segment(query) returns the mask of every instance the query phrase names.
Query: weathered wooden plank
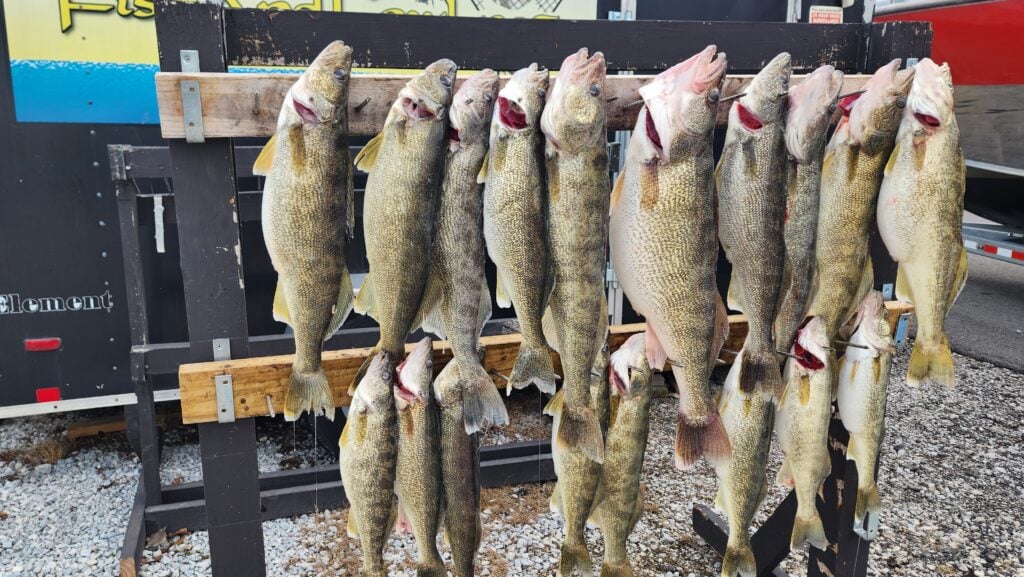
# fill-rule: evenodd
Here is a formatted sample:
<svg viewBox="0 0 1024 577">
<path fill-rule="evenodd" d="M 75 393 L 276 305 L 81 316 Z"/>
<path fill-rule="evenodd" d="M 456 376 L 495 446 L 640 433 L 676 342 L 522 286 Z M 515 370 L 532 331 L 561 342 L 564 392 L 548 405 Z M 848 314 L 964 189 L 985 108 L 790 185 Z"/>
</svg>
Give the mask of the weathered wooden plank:
<svg viewBox="0 0 1024 577">
<path fill-rule="evenodd" d="M 185 364 L 179 368 L 179 377 L 183 423 L 215 422 L 217 416 L 214 376 L 228 374 L 233 376 L 236 418 L 270 415 L 267 396 L 277 413 L 282 409 L 294 355 L 281 355 L 216 362 Z M 323 352 L 323 367 L 331 384 L 336 406 L 347 406 L 351 400 L 346 389 L 371 348 L 356 348 Z M 488 370 L 506 375 L 512 370 L 522 336 L 517 333 L 482 337 L 481 343 L 486 349 L 484 364 Z M 747 324 L 744 315 L 730 315 L 730 333 L 720 357 L 727 362 L 733 362 L 733 352 L 739 351 L 746 336 Z M 645 324 L 639 323 L 610 327 L 609 346 L 614 352 L 630 335 L 643 331 Z M 451 351 L 446 341 L 435 341 L 433 354 L 435 371 L 439 371 L 451 358 Z M 890 312 L 890 323 L 894 328 L 900 313 L 912 310 L 906 303 L 891 302 L 886 304 Z M 494 380 L 497 386 L 504 387 L 504 380 L 496 376 Z M 556 372 L 560 372 L 560 365 L 556 354 Z"/>
<path fill-rule="evenodd" d="M 184 139 L 184 125 L 179 84 L 184 80 L 199 81 L 202 98 L 204 134 L 207 138 L 269 136 L 274 132 L 278 114 L 286 93 L 298 76 L 291 74 L 259 73 L 234 74 L 212 73 L 189 74 L 160 72 L 156 77 L 162 136 L 169 139 Z M 359 75 L 352 76 L 349 104 L 350 133 L 354 135 L 374 135 L 380 130 L 393 101 L 410 76 L 406 75 Z M 636 75 L 632 76 L 611 76 L 607 77 L 606 98 L 613 99 L 607 104 L 608 130 L 632 130 L 640 107 L 634 104 L 640 99 L 637 90 L 652 77 Z M 739 93 L 748 85 L 752 75 L 734 75 L 728 77 L 722 91 L 723 97 Z M 860 89 L 869 77 L 864 75 L 847 75 L 842 89 L 846 92 Z M 718 124 L 726 124 L 728 105 L 719 109 Z M 805 76 L 797 75 L 792 79 L 794 84 L 801 82 Z M 368 98 L 370 99 L 358 112 L 354 109 Z"/>
<path fill-rule="evenodd" d="M 226 10 L 224 15 L 229 59 L 232 65 L 307 65 L 328 42 L 339 39 L 354 47 L 354 62 L 361 67 L 396 68 L 421 68 L 440 58 L 452 58 L 461 68 L 513 70 L 533 62 L 556 69 L 567 55 L 582 45 L 605 53 L 610 70 L 661 70 L 713 43 L 728 54 L 735 70 L 756 71 L 779 52 L 790 51 L 797 69 L 812 69 L 823 63 L 833 63 L 842 70 L 858 71 L 865 31 L 862 24 L 833 25 L 767 22 L 637 21 L 591 21 L 438 17 L 324 12 L 270 12 L 262 10 Z"/>
</svg>

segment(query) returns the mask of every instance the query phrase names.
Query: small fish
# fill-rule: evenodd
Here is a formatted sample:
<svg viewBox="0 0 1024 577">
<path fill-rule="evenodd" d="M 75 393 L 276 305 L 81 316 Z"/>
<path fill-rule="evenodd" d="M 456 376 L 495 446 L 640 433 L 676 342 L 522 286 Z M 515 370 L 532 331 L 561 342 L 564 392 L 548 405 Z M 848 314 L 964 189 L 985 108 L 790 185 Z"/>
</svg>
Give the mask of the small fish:
<svg viewBox="0 0 1024 577">
<path fill-rule="evenodd" d="M 895 59 L 878 70 L 864 86 L 865 92 L 848 96 L 838 103 L 844 114 L 827 146 L 823 163 L 816 248 L 817 291 L 809 314 L 823 317 L 829 339 L 834 339 L 842 325 L 848 321 L 857 304 L 874 284 L 873 269 L 869 253 L 869 227 L 873 218 L 884 166 L 894 145 L 896 134 L 914 75 L 914 69 L 899 71 L 900 59 Z"/>
<path fill-rule="evenodd" d="M 722 564 L 721 577 L 755 577 L 756 563 L 751 545 L 749 529 L 767 494 L 766 470 L 775 414 L 775 407 L 772 393 L 758 389 L 746 393 L 740 388 L 740 376 L 746 350 L 742 349 L 727 375 L 718 407 L 732 446 L 732 458 L 709 459 L 719 479 L 719 486 L 716 507 L 726 514 L 729 527 L 728 541 Z"/>
<path fill-rule="evenodd" d="M 916 65 L 914 79 L 900 125 L 894 149 L 885 168 L 878 204 L 878 223 L 881 236 L 891 256 L 898 264 L 896 297 L 914 304 L 918 328 L 909 363 L 907 381 L 911 386 L 930 380 L 952 388 L 955 382 L 950 344 L 944 329 L 945 318 L 965 283 L 968 271 L 967 253 L 963 246 L 961 234 L 965 188 L 965 165 L 954 107 L 953 83 L 948 63 L 939 66 L 926 57 Z"/>
<path fill-rule="evenodd" d="M 792 345 L 798 328 L 804 322 L 813 286 L 815 248 L 821 179 L 821 170 L 829 126 L 837 108 L 838 96 L 843 84 L 843 73 L 827 65 L 818 68 L 798 85 L 790 88 L 785 137 L 789 157 L 786 174 L 787 197 L 784 222 L 785 256 L 778 310 L 775 322 L 775 335 L 777 350 L 787 351 Z"/>
<path fill-rule="evenodd" d="M 339 442 L 339 462 L 345 494 L 350 503 L 347 532 L 350 537 L 360 539 L 362 548 L 362 575 L 366 577 L 387 577 L 387 569 L 383 557 L 383 551 L 396 518 L 396 498 L 394 492 L 398 454 L 397 439 L 397 414 L 392 390 L 395 372 L 393 357 L 390 353 L 382 351 L 374 354 L 366 374 L 357 387 L 351 403 L 349 414 Z"/>
<path fill-rule="evenodd" d="M 822 319 L 815 317 L 799 332 L 790 350 L 795 358 L 788 358 L 783 375 L 784 389 L 777 408 L 775 430 L 785 457 L 777 476 L 779 484 L 795 488 L 798 504 L 791 537 L 791 549 L 799 549 L 805 541 L 822 550 L 826 549 L 828 542 L 816 504 L 819 489 L 831 470 L 831 459 L 828 448 L 829 425 L 831 420 L 832 392 L 836 365 Z"/>
<path fill-rule="evenodd" d="M 680 390 L 675 455 L 678 468 L 691 468 L 703 454 L 722 457 L 729 455 L 729 441 L 717 412 L 710 387 L 710 373 L 722 345 L 708 319 L 728 320 L 716 287 L 717 242 L 714 222 L 713 135 L 721 86 L 727 66 L 726 56 L 712 45 L 687 60 L 668 69 L 639 90 L 644 102 L 630 140 L 624 166 L 612 194 L 610 224 L 610 255 L 618 279 L 633 308 L 646 319 L 646 351 L 650 368 L 661 371 L 668 361 Z M 688 233 L 678 234 L 680 226 Z"/>
<path fill-rule="evenodd" d="M 508 380 L 508 392 L 534 385 L 541 391 L 550 394 L 555 393 L 555 377 L 550 350 L 545 340 L 541 323 L 550 290 L 550 267 L 546 236 L 546 196 L 543 157 L 544 136 L 539 127 L 548 85 L 549 71 L 534 64 L 516 72 L 499 93 L 491 124 L 489 157 L 480 174 L 481 181 L 486 180 L 484 192 L 484 231 L 488 253 L 497 267 L 496 297 L 499 307 L 508 308 L 514 304 L 522 335 L 519 352 Z"/>
<path fill-rule="evenodd" d="M 738 378 L 741 391 L 747 393 L 757 388 L 777 394 L 782 385 L 774 339 L 773 325 L 779 300 L 785 251 L 784 230 L 785 194 L 782 187 L 785 170 L 784 124 L 791 72 L 791 56 L 782 52 L 754 77 L 745 94 L 732 105 L 724 148 L 716 172 L 719 237 L 726 255 L 734 269 L 729 289 L 729 307 L 747 313 L 749 331 L 743 348 L 746 352 L 740 365 Z"/>
<path fill-rule="evenodd" d="M 644 506 L 640 478 L 648 439 L 651 396 L 651 376 L 645 349 L 645 335 L 639 333 L 630 337 L 611 357 L 609 374 L 610 392 L 617 400 L 614 418 L 609 425 L 599 494 L 602 498 L 592 518 L 603 532 L 605 549 L 601 577 L 626 577 L 634 574 L 626 552 L 628 538 L 643 512 Z"/>
<path fill-rule="evenodd" d="M 432 347 L 430 338 L 426 337 L 419 341 L 403 363 L 397 367 L 398 379 L 394 391 L 398 425 L 398 453 L 396 482 L 394 491 L 398 498 L 399 515 L 408 521 L 417 544 L 418 556 L 416 573 L 418 577 L 443 577 L 447 574 L 436 545 L 443 499 L 441 476 L 441 464 L 437 452 L 440 445 L 440 417 L 437 402 L 432 393 Z"/>
<path fill-rule="evenodd" d="M 858 485 L 854 524 L 861 527 L 867 513 L 877 513 L 880 509 L 880 500 L 875 474 L 879 452 L 885 435 L 885 413 L 892 358 L 894 348 L 882 294 L 873 290 L 864 299 L 857 310 L 858 325 L 850 340 L 856 347 L 848 347 L 838 366 L 838 404 L 840 417 L 850 436 L 847 446 L 847 459 L 854 461 L 858 472 Z"/>
<path fill-rule="evenodd" d="M 380 324 L 380 340 L 374 349 L 389 351 L 396 360 L 404 357 L 406 337 L 416 326 L 423 299 L 430 266 L 436 200 L 440 194 L 452 90 L 457 67 L 451 60 L 442 59 L 431 64 L 403 87 L 388 114 L 382 131 L 367 144 L 356 157 L 356 166 L 369 174 L 364 199 L 363 219 L 369 273 L 360 289 L 354 305 L 357 312 L 371 316 Z M 365 362 L 352 383 L 357 384 L 366 368 Z"/>
<path fill-rule="evenodd" d="M 444 177 L 437 213 L 431 267 L 421 310 L 422 328 L 449 341 L 465 390 L 462 400 L 467 434 L 475 432 L 487 422 L 494 426 L 508 423 L 508 416 L 498 390 L 477 356 L 477 344 L 483 326 L 491 315 L 490 290 L 484 273 L 485 255 L 482 223 L 483 209 L 482 187 L 477 178 L 487 155 L 489 123 L 498 87 L 498 74 L 488 68 L 465 80 L 453 98 Z"/>
<path fill-rule="evenodd" d="M 603 442 L 600 424 L 591 404 L 590 388 L 592 367 L 606 336 L 608 317 L 602 313 L 605 300 L 606 257 L 608 238 L 608 213 L 610 189 L 606 140 L 605 82 L 606 64 L 602 52 L 590 54 L 585 47 L 564 59 L 541 118 L 541 126 L 546 139 L 545 151 L 547 182 L 547 237 L 554 277 L 550 305 L 562 362 L 565 392 L 556 443 L 568 450 L 578 449 L 588 458 L 598 463 L 603 460 Z M 563 547 L 563 569 L 566 551 Z"/>
<path fill-rule="evenodd" d="M 352 236 L 354 220 L 354 198 L 350 158 L 347 140 L 348 124 L 347 110 L 353 49 L 336 40 L 324 49 L 289 90 L 279 115 L 276 131 L 254 163 L 253 173 L 267 176 L 263 195 L 262 216 L 264 239 L 278 279 L 273 306 L 274 319 L 291 325 L 294 332 L 296 355 L 286 395 L 284 413 L 286 420 L 293 421 L 306 411 L 323 414 L 333 420 L 335 406 L 332 391 L 321 365 L 322 343 L 344 323 L 353 306 L 353 287 L 345 261 L 345 241 Z"/>
<path fill-rule="evenodd" d="M 445 506 L 443 517 L 445 536 L 451 551 L 454 574 L 458 577 L 474 577 L 474 560 L 480 546 L 482 525 L 480 514 L 480 474 L 479 433 L 468 434 L 464 428 L 463 401 L 465 392 L 457 363 L 449 362 L 434 381 L 434 392 L 440 408 L 440 456 L 442 483 Z"/>
</svg>

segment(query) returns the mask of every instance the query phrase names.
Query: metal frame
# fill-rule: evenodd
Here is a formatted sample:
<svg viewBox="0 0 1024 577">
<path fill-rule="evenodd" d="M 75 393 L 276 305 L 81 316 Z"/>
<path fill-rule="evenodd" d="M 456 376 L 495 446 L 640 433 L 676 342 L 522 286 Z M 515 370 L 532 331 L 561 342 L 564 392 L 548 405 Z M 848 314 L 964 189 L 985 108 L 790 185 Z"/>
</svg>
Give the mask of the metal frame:
<svg viewBox="0 0 1024 577">
<path fill-rule="evenodd" d="M 266 575 L 261 520 L 307 512 L 315 506 L 336 506 L 345 502 L 335 467 L 260 474 L 256 462 L 256 437 L 253 419 L 199 425 L 203 482 L 161 488 L 153 385 L 156 375 L 176 374 L 179 364 L 214 360 L 216 342 L 234 358 L 290 353 L 294 348 L 289 336 L 249 337 L 241 262 L 231 248 L 240 246 L 239 222 L 255 214 L 259 196 L 238 191 L 237 183 L 255 150 L 235 147 L 231 139 L 205 138 L 203 142 L 171 140 L 165 152 L 159 148 L 110 147 L 112 174 L 118 194 L 132 334 L 132 378 L 138 405 L 131 433 L 140 449 L 142 473 L 122 552 L 122 575 L 133 575 L 147 531 L 157 527 L 209 529 L 212 575 Z M 917 56 L 929 53 L 930 27 L 918 23 L 826 25 L 713 22 L 560 22 L 223 9 L 220 4 L 157 2 L 156 23 L 162 72 L 181 72 L 183 51 L 195 51 L 202 72 L 223 72 L 230 65 L 306 65 L 329 39 L 343 38 L 356 48 L 355 63 L 378 66 L 415 68 L 442 56 L 454 57 L 463 68 L 515 69 L 533 60 L 556 70 L 570 46 L 586 45 L 606 52 L 610 71 L 659 70 L 717 40 L 745 39 L 727 48 L 732 72 L 756 71 L 772 53 L 790 50 L 797 71 L 809 70 L 827 60 L 848 71 L 870 71 L 897 55 Z M 174 214 L 179 232 L 189 343 L 149 343 L 138 222 L 137 190 L 131 181 L 136 178 L 169 178 L 173 185 Z M 484 449 L 481 454 L 483 482 L 488 486 L 550 479 L 554 477 L 547 441 Z M 368 346 L 377 340 L 377 329 L 344 330 L 327 343 L 328 348 Z"/>
<path fill-rule="evenodd" d="M 979 224 L 971 223 L 963 225 L 962 231 L 965 248 L 968 252 L 981 255 L 1017 265 L 1024 265 L 1024 230 L 1010 226 L 995 224 Z"/>
</svg>

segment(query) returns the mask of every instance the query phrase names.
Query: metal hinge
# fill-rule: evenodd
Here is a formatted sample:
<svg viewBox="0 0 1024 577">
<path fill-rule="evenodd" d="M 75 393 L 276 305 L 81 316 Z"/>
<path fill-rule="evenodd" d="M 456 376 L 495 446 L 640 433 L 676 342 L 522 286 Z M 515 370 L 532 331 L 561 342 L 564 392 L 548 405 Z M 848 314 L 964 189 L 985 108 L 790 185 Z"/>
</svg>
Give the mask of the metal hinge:
<svg viewBox="0 0 1024 577">
<path fill-rule="evenodd" d="M 905 346 L 907 342 L 909 329 L 909 324 L 911 313 L 902 313 L 899 318 L 897 324 L 894 338 L 894 342 L 897 347 Z"/>
<path fill-rule="evenodd" d="M 183 119 L 186 143 L 200 143 L 205 142 L 203 126 L 201 97 L 199 81 L 194 80 L 182 80 L 180 85 Z M 200 72 L 199 63 L 199 54 L 197 50 L 180 50 L 181 68 L 183 73 L 196 73 Z"/>
<path fill-rule="evenodd" d="M 235 421 L 233 385 L 233 377 L 229 374 L 215 376 L 215 389 L 218 423 L 230 423 Z M 223 361 L 230 360 L 230 340 L 226 338 L 213 339 L 214 361 Z"/>
<path fill-rule="evenodd" d="M 880 521 L 880 517 L 879 513 L 867 512 L 862 525 L 854 525 L 854 532 L 864 540 L 867 541 L 872 541 L 878 536 Z"/>
</svg>

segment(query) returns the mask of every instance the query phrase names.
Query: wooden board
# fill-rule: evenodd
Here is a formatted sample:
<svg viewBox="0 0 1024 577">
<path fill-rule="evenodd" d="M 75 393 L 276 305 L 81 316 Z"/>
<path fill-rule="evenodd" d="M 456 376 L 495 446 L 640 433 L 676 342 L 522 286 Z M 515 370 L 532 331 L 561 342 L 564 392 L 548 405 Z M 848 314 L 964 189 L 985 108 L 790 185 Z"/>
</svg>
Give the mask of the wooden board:
<svg viewBox="0 0 1024 577">
<path fill-rule="evenodd" d="M 193 74 L 163 72 L 155 74 L 162 136 L 168 139 L 184 138 L 184 124 L 179 85 L 182 80 L 197 80 L 200 85 L 205 138 L 269 136 L 274 132 L 279 111 L 287 91 L 299 76 L 295 74 L 256 73 L 205 73 Z M 354 74 L 352 80 L 349 102 L 349 129 L 351 135 L 374 135 L 380 130 L 393 101 L 410 76 Z M 614 99 L 607 103 L 608 130 L 631 130 L 641 106 L 635 104 L 640 98 L 637 90 L 653 77 L 637 75 L 633 76 L 608 76 L 605 98 Z M 727 76 L 722 92 L 723 98 L 738 93 L 752 80 L 750 75 Z M 864 75 L 847 75 L 844 82 L 843 93 L 859 90 L 870 76 Z M 723 105 L 719 111 L 718 123 L 723 126 L 726 122 L 729 106 Z M 794 75 L 793 84 L 801 82 L 805 75 Z M 368 99 L 359 112 L 353 109 Z M 504 75 L 501 82 L 508 81 Z"/>
<path fill-rule="evenodd" d="M 187 424 L 217 421 L 217 415 L 214 376 L 232 374 L 235 402 L 236 419 L 270 415 L 267 395 L 277 414 L 282 411 L 294 355 L 284 355 L 215 362 L 184 364 L 178 369 L 183 422 Z M 347 406 L 351 400 L 347 390 L 356 372 L 371 349 L 359 348 L 323 352 L 323 366 L 333 390 L 336 406 Z M 484 364 L 488 370 L 507 375 L 512 369 L 518 351 L 521 335 L 513 334 L 482 337 L 481 343 L 486 349 Z M 730 315 L 730 334 L 723 348 L 721 359 L 730 364 L 734 355 L 725 351 L 739 351 L 747 334 L 747 323 L 744 315 Z M 644 330 L 644 324 L 629 324 L 610 327 L 609 346 L 614 351 L 631 335 Z M 434 341 L 434 371 L 439 371 L 452 357 L 446 341 Z M 912 310 L 911 306 L 904 303 L 892 302 L 886 304 L 890 312 L 889 320 L 894 330 L 900 314 Z M 504 380 L 495 376 L 496 385 L 504 389 Z M 560 371 L 560 365 L 555 355 L 556 372 Z"/>
</svg>

